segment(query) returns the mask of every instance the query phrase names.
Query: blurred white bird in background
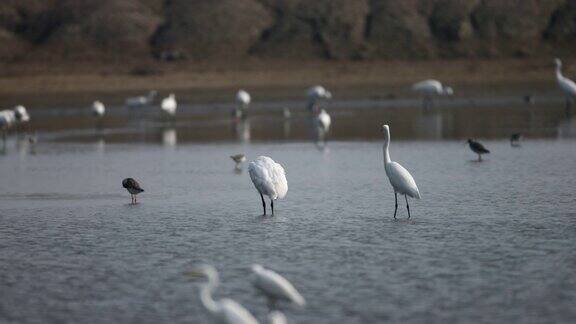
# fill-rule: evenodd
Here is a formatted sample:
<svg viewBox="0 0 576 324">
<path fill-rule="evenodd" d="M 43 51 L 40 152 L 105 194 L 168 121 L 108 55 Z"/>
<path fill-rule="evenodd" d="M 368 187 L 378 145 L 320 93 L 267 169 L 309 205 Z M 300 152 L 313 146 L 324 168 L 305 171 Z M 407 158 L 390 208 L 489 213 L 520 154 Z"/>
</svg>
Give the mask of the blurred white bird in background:
<svg viewBox="0 0 576 324">
<path fill-rule="evenodd" d="M 177 108 L 177 103 L 175 95 L 176 94 L 170 93 L 168 97 L 164 98 L 163 99 L 161 103 L 161 109 L 166 115 L 171 117 L 175 116 Z"/>
<path fill-rule="evenodd" d="M 314 119 L 314 123 L 316 128 L 318 141 L 324 143 L 325 145 L 327 136 L 331 125 L 331 118 L 329 114 L 323 109 L 321 109 L 319 113 Z"/>
<path fill-rule="evenodd" d="M 332 96 L 331 92 L 327 90 L 327 89 L 320 85 L 316 85 L 308 89 L 307 94 L 307 107 L 308 111 L 312 112 L 317 108 L 316 106 L 320 100 L 327 100 L 332 98 Z"/>
<path fill-rule="evenodd" d="M 14 123 L 16 119 L 14 111 L 10 110 L 3 110 L 1 111 L 0 112 L 0 130 L 2 133 L 3 144 L 5 144 L 7 133 Z"/>
<path fill-rule="evenodd" d="M 105 107 L 103 103 L 97 100 L 93 102 L 92 107 L 92 115 L 98 118 L 102 118 L 105 114 Z"/>
<path fill-rule="evenodd" d="M 385 171 L 394 190 L 395 198 L 395 207 L 394 216 L 395 220 L 398 207 L 397 194 L 405 195 L 406 204 L 408 213 L 408 219 L 411 215 L 407 198 L 409 196 L 413 198 L 420 199 L 421 197 L 417 186 L 411 174 L 400 164 L 391 160 L 389 152 L 390 136 L 389 125 L 383 125 L 385 140 L 383 147 Z"/>
<path fill-rule="evenodd" d="M 212 295 L 214 291 L 219 285 L 219 276 L 217 271 L 212 265 L 199 265 L 187 274 L 192 277 L 203 277 L 208 279 L 208 282 L 202 285 L 200 291 L 200 299 L 204 307 L 218 323 L 231 324 L 258 324 L 258 322 L 252 314 L 245 308 L 242 305 L 231 299 L 225 298 L 217 301 L 213 299 Z"/>
<path fill-rule="evenodd" d="M 251 98 L 250 94 L 246 91 L 242 89 L 241 89 L 237 92 L 236 97 L 236 101 L 238 105 L 236 107 L 234 111 L 234 116 L 237 118 L 245 118 L 247 113 L 246 112 L 247 109 L 251 102 Z"/>
<path fill-rule="evenodd" d="M 152 90 L 145 96 L 139 96 L 127 98 L 125 101 L 126 106 L 130 108 L 140 108 L 146 106 L 152 105 L 157 95 L 157 91 L 153 90 Z"/>
<path fill-rule="evenodd" d="M 276 301 L 287 301 L 299 306 L 302 307 L 306 305 L 305 299 L 302 296 L 290 282 L 282 276 L 272 270 L 266 269 L 260 265 L 256 264 L 251 267 L 254 274 L 254 286 L 268 298 L 269 304 L 272 307 Z"/>
<path fill-rule="evenodd" d="M 266 208 L 264 198 L 264 194 L 270 198 L 270 202 L 272 215 L 274 215 L 274 206 L 273 201 L 275 200 L 284 198 L 287 194 L 288 188 L 285 171 L 281 165 L 270 158 L 265 156 L 260 156 L 249 164 L 248 170 L 251 179 L 254 185 L 261 197 L 263 209 L 263 215 L 266 215 Z"/>
<path fill-rule="evenodd" d="M 441 81 L 429 79 L 431 80 L 425 80 L 417 83 L 412 86 L 412 90 L 423 95 L 424 96 L 423 101 L 424 108 L 426 109 L 431 107 L 433 102 L 432 101 L 433 96 L 438 95 L 442 96 L 445 95 L 449 96 L 454 94 L 453 88 L 446 86 L 442 85 Z"/>
<path fill-rule="evenodd" d="M 560 59 L 556 58 L 554 62 L 556 66 L 556 77 L 558 85 L 561 90 L 564 94 L 566 99 L 566 107 L 567 111 L 570 108 L 572 101 L 576 99 L 576 85 L 571 79 L 567 78 L 562 75 L 562 63 Z"/>
</svg>

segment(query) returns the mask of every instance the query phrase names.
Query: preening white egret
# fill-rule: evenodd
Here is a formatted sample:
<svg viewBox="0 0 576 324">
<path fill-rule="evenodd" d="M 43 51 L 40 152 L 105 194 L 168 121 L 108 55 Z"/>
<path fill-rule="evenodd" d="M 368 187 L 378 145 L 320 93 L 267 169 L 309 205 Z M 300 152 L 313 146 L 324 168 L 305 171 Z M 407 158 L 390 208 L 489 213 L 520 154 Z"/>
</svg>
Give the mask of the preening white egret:
<svg viewBox="0 0 576 324">
<path fill-rule="evenodd" d="M 273 201 L 277 199 L 282 199 L 287 195 L 288 187 L 285 171 L 281 165 L 270 158 L 265 156 L 260 156 L 249 164 L 248 170 L 251 179 L 254 185 L 261 197 L 264 214 L 266 216 L 266 208 L 264 198 L 264 194 L 270 198 L 270 202 L 272 215 L 274 215 L 274 208 Z"/>
<path fill-rule="evenodd" d="M 471 140 L 473 139 L 468 139 L 467 142 L 468 143 L 471 150 L 478 155 L 478 161 L 482 161 L 481 155 L 484 154 L 489 154 L 490 152 L 489 150 L 485 148 L 482 144 L 476 141 Z"/>
<path fill-rule="evenodd" d="M 566 99 L 566 109 L 569 109 L 572 101 L 576 99 L 576 84 L 571 79 L 567 78 L 562 75 L 562 63 L 560 59 L 556 58 L 554 61 L 556 66 L 556 77 L 558 85 L 564 94 Z"/>
<path fill-rule="evenodd" d="M 400 164 L 391 160 L 389 152 L 390 136 L 389 125 L 383 125 L 385 140 L 383 147 L 385 171 L 394 190 L 395 198 L 395 207 L 394 216 L 395 220 L 398 207 L 397 194 L 405 195 L 406 204 L 408 213 L 408 218 L 410 218 L 410 213 L 409 204 L 407 198 L 409 196 L 413 198 L 420 199 L 421 197 L 417 186 L 411 174 Z"/>
<path fill-rule="evenodd" d="M 172 92 L 168 97 L 164 98 L 163 99 L 161 103 L 161 108 L 164 113 L 169 116 L 174 116 L 176 113 L 177 107 L 177 103 L 175 95 Z"/>
<path fill-rule="evenodd" d="M 132 200 L 131 204 L 136 204 L 137 202 L 136 195 L 144 191 L 136 180 L 132 178 L 127 178 L 122 181 L 122 185 L 131 195 Z"/>
<path fill-rule="evenodd" d="M 250 94 L 246 91 L 242 89 L 241 89 L 237 92 L 236 97 L 236 101 L 238 105 L 235 107 L 234 114 L 236 118 L 242 118 L 246 117 L 246 110 L 250 104 L 251 102 L 251 98 Z"/>
<path fill-rule="evenodd" d="M 302 296 L 290 282 L 282 276 L 272 270 L 266 269 L 260 265 L 256 264 L 251 267 L 254 274 L 254 286 L 262 292 L 268 299 L 271 305 L 277 300 L 281 300 L 290 302 L 301 307 L 305 306 L 306 302 Z"/>
<path fill-rule="evenodd" d="M 208 279 L 207 283 L 203 284 L 200 290 L 200 298 L 203 305 L 208 312 L 212 315 L 214 319 L 220 323 L 229 324 L 258 324 L 258 322 L 252 314 L 245 308 L 242 305 L 231 299 L 225 298 L 217 301 L 213 299 L 212 293 L 219 286 L 219 276 L 217 271 L 212 265 L 201 265 L 195 267 L 188 275 L 195 277 L 204 277 Z"/>
<path fill-rule="evenodd" d="M 432 106 L 432 97 L 435 95 L 453 95 L 454 92 L 452 88 L 447 86 L 442 85 L 441 81 L 431 79 L 430 80 L 426 80 L 416 83 L 412 86 L 412 90 L 423 95 L 423 102 L 424 108 L 428 108 Z"/>
<path fill-rule="evenodd" d="M 92 115 L 98 118 L 102 118 L 105 114 L 105 107 L 103 103 L 97 100 L 93 102 L 92 107 Z"/>
</svg>

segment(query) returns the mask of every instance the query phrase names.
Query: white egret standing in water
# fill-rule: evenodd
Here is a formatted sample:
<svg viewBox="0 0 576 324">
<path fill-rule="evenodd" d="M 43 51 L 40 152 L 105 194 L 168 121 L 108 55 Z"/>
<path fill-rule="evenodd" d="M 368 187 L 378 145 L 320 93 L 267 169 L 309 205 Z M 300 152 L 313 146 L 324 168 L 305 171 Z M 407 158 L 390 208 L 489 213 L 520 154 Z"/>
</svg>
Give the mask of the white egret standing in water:
<svg viewBox="0 0 576 324">
<path fill-rule="evenodd" d="M 272 215 L 274 215 L 274 208 L 273 201 L 277 199 L 282 199 L 287 195 L 288 187 L 285 171 L 281 165 L 270 158 L 265 156 L 260 156 L 249 164 L 248 170 L 251 179 L 254 185 L 261 197 L 264 214 L 266 216 L 266 208 L 264 198 L 264 194 L 270 198 L 270 202 Z"/>
<path fill-rule="evenodd" d="M 439 81 L 430 79 L 431 80 L 425 80 L 417 83 L 412 86 L 412 90 L 423 95 L 424 97 L 423 102 L 424 108 L 428 108 L 432 106 L 432 97 L 435 95 L 453 95 L 454 91 L 451 87 L 445 86 Z"/>
<path fill-rule="evenodd" d="M 212 265 L 201 265 L 195 267 L 188 275 L 195 277 L 204 277 L 208 279 L 207 283 L 203 284 L 200 290 L 200 299 L 205 309 L 212 315 L 214 319 L 220 323 L 229 324 L 258 324 L 258 322 L 252 314 L 245 308 L 242 305 L 231 299 L 225 298 L 217 301 L 212 298 L 213 291 L 219 286 L 219 276 L 217 271 Z"/>
<path fill-rule="evenodd" d="M 164 98 L 163 99 L 161 103 L 161 108 L 164 113 L 169 116 L 173 117 L 176 113 L 177 107 L 177 103 L 175 95 L 172 92 L 168 97 Z"/>
<path fill-rule="evenodd" d="M 251 98 L 250 94 L 246 91 L 242 89 L 241 89 L 237 92 L 236 96 L 236 100 L 238 104 L 239 105 L 235 108 L 234 113 L 236 118 L 245 118 L 246 116 L 246 111 L 251 102 Z"/>
<path fill-rule="evenodd" d="M 566 109 L 570 109 L 571 101 L 576 99 L 576 85 L 571 79 L 567 78 L 562 75 L 562 63 L 560 59 L 556 58 L 554 61 L 556 66 L 556 77 L 558 85 L 564 94 L 566 98 Z"/>
<path fill-rule="evenodd" d="M 400 164 L 391 160 L 389 152 L 390 136 L 389 125 L 383 125 L 385 140 L 383 147 L 385 171 L 394 190 L 395 198 L 395 207 L 394 216 L 395 220 L 398 207 L 397 194 L 405 195 L 406 204 L 408 213 L 408 218 L 410 218 L 410 213 L 409 204 L 407 198 L 409 196 L 413 198 L 420 199 L 421 197 L 417 186 L 411 174 Z"/>
<path fill-rule="evenodd" d="M 290 282 L 282 276 L 272 270 L 266 269 L 260 265 L 256 264 L 251 267 L 255 277 L 254 286 L 262 292 L 268 299 L 271 305 L 278 300 L 285 300 L 302 307 L 306 304 L 305 300 L 302 296 Z"/>
<path fill-rule="evenodd" d="M 330 91 L 329 91 L 321 85 L 317 85 L 312 87 L 308 89 L 307 94 L 308 101 L 307 104 L 307 109 L 311 112 L 313 112 L 316 105 L 319 100 L 326 99 L 331 99 L 332 95 Z"/>
</svg>

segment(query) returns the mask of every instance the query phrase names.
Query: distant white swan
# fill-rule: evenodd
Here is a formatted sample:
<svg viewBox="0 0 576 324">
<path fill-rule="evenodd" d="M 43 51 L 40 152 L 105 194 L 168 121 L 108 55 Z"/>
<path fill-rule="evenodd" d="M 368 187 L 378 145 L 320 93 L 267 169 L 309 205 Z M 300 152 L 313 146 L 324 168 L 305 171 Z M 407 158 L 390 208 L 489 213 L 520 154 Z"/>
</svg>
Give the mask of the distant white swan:
<svg viewBox="0 0 576 324">
<path fill-rule="evenodd" d="M 103 103 L 97 100 L 93 102 L 92 107 L 92 112 L 93 116 L 100 118 L 102 118 L 105 114 L 105 107 Z"/>
<path fill-rule="evenodd" d="M 562 75 L 562 63 L 560 59 L 556 58 L 554 61 L 556 66 L 556 77 L 558 85 L 564 94 L 566 98 L 566 109 L 570 108 L 571 102 L 576 99 L 576 85 L 571 79 L 567 78 Z"/>
<path fill-rule="evenodd" d="M 217 301 L 212 298 L 213 291 L 219 286 L 219 276 L 217 271 L 212 265 L 201 265 L 195 267 L 189 274 L 190 276 L 195 277 L 201 276 L 207 278 L 208 282 L 202 285 L 200 292 L 200 299 L 204 307 L 213 317 L 217 322 L 225 324 L 258 324 L 258 322 L 252 314 L 245 308 L 242 305 L 231 299 L 225 298 Z"/>
<path fill-rule="evenodd" d="M 383 147 L 385 171 L 394 190 L 395 198 L 395 207 L 394 216 L 395 220 L 398 207 L 397 194 L 405 195 L 406 204 L 408 213 L 408 219 L 411 215 L 407 198 L 409 196 L 413 198 L 420 199 L 421 197 L 417 186 L 411 174 L 400 164 L 391 160 L 389 152 L 390 136 L 389 125 L 383 125 L 385 140 Z"/>
<path fill-rule="evenodd" d="M 260 156 L 249 164 L 248 170 L 251 179 L 254 185 L 261 197 L 264 213 L 262 214 L 266 215 L 266 207 L 263 195 L 269 196 L 272 214 L 274 216 L 274 208 L 273 201 L 277 199 L 282 199 L 287 195 L 288 187 L 285 171 L 281 165 L 270 158 L 265 156 Z"/>
<path fill-rule="evenodd" d="M 454 91 L 451 87 L 445 86 L 439 81 L 430 79 L 431 80 L 425 80 L 417 83 L 412 86 L 412 90 L 423 95 L 424 97 L 423 102 L 424 108 L 428 108 L 432 106 L 432 97 L 435 95 L 453 95 Z"/>
<path fill-rule="evenodd" d="M 306 304 L 305 300 L 302 296 L 290 282 L 282 276 L 272 270 L 266 269 L 260 265 L 256 264 L 251 267 L 255 277 L 254 284 L 255 287 L 261 291 L 269 300 L 271 304 L 278 300 L 284 300 L 302 307 Z"/>
<path fill-rule="evenodd" d="M 308 101 L 307 102 L 307 108 L 310 112 L 314 111 L 319 100 L 325 99 L 329 99 L 333 98 L 331 92 L 327 90 L 327 89 L 320 85 L 316 85 L 308 89 L 307 94 Z"/>
<path fill-rule="evenodd" d="M 177 107 L 177 103 L 176 99 L 175 94 L 171 93 L 168 97 L 164 98 L 163 99 L 161 103 L 161 108 L 164 113 L 170 116 L 174 116 L 176 113 Z"/>
<path fill-rule="evenodd" d="M 157 95 L 157 93 L 155 90 L 151 90 L 146 96 L 140 96 L 127 98 L 125 102 L 126 106 L 130 107 L 131 108 L 139 108 L 145 106 L 151 105 L 154 101 Z"/>
</svg>

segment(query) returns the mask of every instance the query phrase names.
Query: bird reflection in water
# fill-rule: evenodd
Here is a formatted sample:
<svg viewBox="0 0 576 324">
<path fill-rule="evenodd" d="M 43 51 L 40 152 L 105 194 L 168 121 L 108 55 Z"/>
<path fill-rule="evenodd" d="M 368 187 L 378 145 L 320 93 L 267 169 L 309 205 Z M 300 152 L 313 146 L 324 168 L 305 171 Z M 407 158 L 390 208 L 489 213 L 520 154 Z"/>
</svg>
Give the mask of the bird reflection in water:
<svg viewBox="0 0 576 324">
<path fill-rule="evenodd" d="M 167 147 L 171 147 L 176 146 L 177 142 L 177 132 L 175 128 L 166 128 L 162 130 L 162 144 Z"/>
<path fill-rule="evenodd" d="M 247 143 L 250 142 L 251 138 L 250 121 L 248 118 L 242 119 L 244 118 L 233 118 L 232 121 L 232 129 L 235 135 L 239 142 L 243 143 Z"/>
</svg>

